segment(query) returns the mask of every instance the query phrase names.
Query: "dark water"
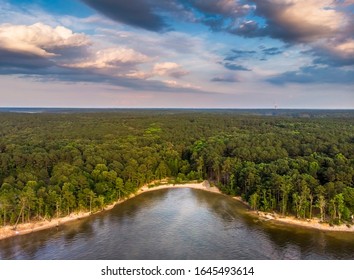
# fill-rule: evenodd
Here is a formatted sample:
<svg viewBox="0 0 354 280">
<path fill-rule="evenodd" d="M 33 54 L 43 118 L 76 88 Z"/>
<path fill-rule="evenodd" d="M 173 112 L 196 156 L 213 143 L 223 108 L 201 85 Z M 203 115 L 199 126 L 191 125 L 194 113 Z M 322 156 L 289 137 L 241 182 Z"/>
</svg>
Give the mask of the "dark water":
<svg viewBox="0 0 354 280">
<path fill-rule="evenodd" d="M 354 233 L 325 233 L 320 231 L 287 226 L 261 221 L 248 215 L 240 203 L 230 198 L 224 196 L 191 189 L 169 189 L 145 193 L 118 206 L 114 209 L 82 220 L 73 222 L 62 226 L 58 229 L 52 229 L 0 241 L 0 259 L 354 259 Z"/>
</svg>

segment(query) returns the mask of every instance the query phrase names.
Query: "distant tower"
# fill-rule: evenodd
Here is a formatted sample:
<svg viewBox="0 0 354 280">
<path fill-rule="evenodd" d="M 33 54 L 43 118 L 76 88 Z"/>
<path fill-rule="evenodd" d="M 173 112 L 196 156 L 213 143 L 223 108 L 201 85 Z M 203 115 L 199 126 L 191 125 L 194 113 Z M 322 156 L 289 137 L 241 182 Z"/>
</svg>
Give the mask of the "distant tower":
<svg viewBox="0 0 354 280">
<path fill-rule="evenodd" d="M 274 109 L 277 110 L 278 108 L 278 106 L 275 102 L 274 107 Z"/>
</svg>

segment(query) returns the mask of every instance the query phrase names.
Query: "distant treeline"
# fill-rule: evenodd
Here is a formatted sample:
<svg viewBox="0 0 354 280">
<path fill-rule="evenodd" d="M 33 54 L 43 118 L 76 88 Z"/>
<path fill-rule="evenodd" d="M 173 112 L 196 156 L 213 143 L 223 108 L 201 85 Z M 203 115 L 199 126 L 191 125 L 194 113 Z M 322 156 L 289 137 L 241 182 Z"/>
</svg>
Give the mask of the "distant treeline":
<svg viewBox="0 0 354 280">
<path fill-rule="evenodd" d="M 0 113 L 0 225 L 11 225 L 27 221 L 64 216 L 76 211 L 95 211 L 136 191 L 144 184 L 168 177 L 177 182 L 208 179 L 212 181 L 224 192 L 231 195 L 241 195 L 254 210 L 275 211 L 284 215 L 293 214 L 300 218 L 318 217 L 322 220 L 337 224 L 351 222 L 354 210 L 354 116 L 349 113 L 333 117 L 328 112 L 321 117 L 258 116 L 230 111 L 199 111 L 153 110 L 113 112 L 20 114 L 22 113 Z"/>
</svg>

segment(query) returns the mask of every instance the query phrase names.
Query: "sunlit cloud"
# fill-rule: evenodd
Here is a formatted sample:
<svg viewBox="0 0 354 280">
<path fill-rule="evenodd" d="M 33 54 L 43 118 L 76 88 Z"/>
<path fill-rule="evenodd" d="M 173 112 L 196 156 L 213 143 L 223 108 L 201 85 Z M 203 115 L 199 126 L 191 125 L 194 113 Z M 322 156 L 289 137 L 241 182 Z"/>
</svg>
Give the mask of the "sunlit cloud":
<svg viewBox="0 0 354 280">
<path fill-rule="evenodd" d="M 176 78 L 179 78 L 188 74 L 188 72 L 183 69 L 182 66 L 176 63 L 172 62 L 162 62 L 164 63 L 159 63 L 155 64 L 153 69 L 153 73 L 160 76 L 168 76 Z"/>
<path fill-rule="evenodd" d="M 345 28 L 350 22 L 350 18 L 340 11 L 336 10 L 336 3 L 332 0 L 260 0 L 253 0 L 257 5 L 256 13 L 261 16 L 265 17 L 267 26 L 263 30 L 264 34 L 267 34 L 276 38 L 291 42 L 313 42 L 311 41 L 332 37 Z"/>
<path fill-rule="evenodd" d="M 81 62 L 70 64 L 63 65 L 67 67 L 78 68 L 98 68 L 100 69 L 119 68 L 123 66 L 130 65 L 130 66 L 135 65 L 149 61 L 149 57 L 136 51 L 132 49 L 124 48 L 111 48 L 107 49 L 103 49 L 96 52 L 92 56 Z"/>
<path fill-rule="evenodd" d="M 53 27 L 40 23 L 36 23 L 30 26 L 5 24 L 0 26 L 0 49 L 7 50 L 13 52 L 23 53 L 36 55 L 44 57 L 51 57 L 56 56 L 55 50 L 62 48 L 71 48 L 84 46 L 89 44 L 89 40 L 85 34 L 74 34 L 71 30 L 61 26 Z"/>
</svg>

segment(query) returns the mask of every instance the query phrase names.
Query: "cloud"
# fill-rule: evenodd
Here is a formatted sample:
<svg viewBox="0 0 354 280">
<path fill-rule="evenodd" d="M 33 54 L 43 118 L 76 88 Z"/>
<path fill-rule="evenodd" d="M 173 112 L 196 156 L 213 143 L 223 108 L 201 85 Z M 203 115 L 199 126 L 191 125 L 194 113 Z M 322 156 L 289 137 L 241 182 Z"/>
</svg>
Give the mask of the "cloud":
<svg viewBox="0 0 354 280">
<path fill-rule="evenodd" d="M 247 37 L 257 37 L 268 36 L 268 34 L 264 31 L 265 29 L 259 25 L 259 23 L 253 20 L 244 20 L 239 24 L 234 25 L 230 25 L 224 29 L 226 31 L 232 34 Z"/>
<path fill-rule="evenodd" d="M 43 82 L 57 81 L 73 83 L 99 83 L 128 88 L 140 91 L 179 92 L 196 92 L 201 93 L 206 92 L 190 84 L 168 80 L 164 81 L 164 77 L 180 78 L 189 73 L 178 64 L 173 62 L 156 63 L 157 58 L 146 55 L 132 48 L 120 46 L 98 49 L 101 45 L 96 44 L 85 35 L 76 33 L 62 26 L 53 27 L 40 23 L 30 25 L 12 25 L 8 24 L 0 26 L 0 75 L 19 75 L 23 77 L 33 78 Z M 153 80 L 154 76 L 159 76 L 159 80 Z"/>
<path fill-rule="evenodd" d="M 224 63 L 222 63 L 223 66 L 228 69 L 234 71 L 249 71 L 251 70 L 241 65 L 236 64 L 227 62 Z"/>
<path fill-rule="evenodd" d="M 31 24 L 38 20 L 33 18 L 20 21 L 16 18 L 13 22 L 30 23 L 26 25 L 0 25 L 0 74 L 6 75 L 17 74 L 47 81 L 57 80 L 72 83 L 101 83 L 141 91 L 175 91 L 186 92 L 203 90 L 187 83 L 191 81 L 206 88 L 214 88 L 218 91 L 227 90 L 232 91 L 232 83 L 241 82 L 246 88 L 251 81 L 255 84 L 277 73 L 282 73 L 267 80 L 276 85 L 291 83 L 337 83 L 333 77 L 340 81 L 348 81 L 352 76 L 351 66 L 354 65 L 353 42 L 354 38 L 353 34 L 354 26 L 345 9 L 353 11 L 348 6 L 351 1 L 279 0 L 246 0 L 242 1 L 232 0 L 176 0 L 96 1 L 84 0 L 102 14 L 93 13 L 89 18 L 42 16 L 43 23 Z M 215 38 L 212 32 L 206 33 L 206 26 L 222 32 Z M 250 40 L 233 36 L 230 33 L 247 37 L 263 37 Z M 146 32 L 140 29 L 128 28 L 119 23 L 131 26 L 155 32 Z M 76 32 L 87 32 L 88 36 Z M 243 3 L 252 3 L 258 5 L 247 5 Z M 269 58 L 269 62 L 259 62 Z M 30 11 L 26 14 L 37 15 Z M 269 37 L 280 39 L 273 41 Z M 331 72 L 328 66 L 335 68 Z M 266 45 L 260 49 L 259 44 Z M 178 31 L 171 31 L 172 27 Z"/>
<path fill-rule="evenodd" d="M 214 31 L 228 31 L 233 25 L 239 21 L 239 19 L 245 17 L 255 9 L 255 5 L 243 4 L 244 1 L 234 0 L 221 0 L 217 1 L 211 0 L 187 0 L 182 2 L 187 3 L 186 7 L 190 8 L 195 15 L 197 21 L 209 27 Z"/>
<path fill-rule="evenodd" d="M 266 48 L 262 49 L 263 54 L 266 55 L 274 56 L 275 55 L 282 54 L 283 52 L 280 48 L 274 47 L 270 47 L 272 48 Z"/>
<path fill-rule="evenodd" d="M 118 22 L 132 26 L 156 32 L 170 30 L 171 26 L 168 21 L 175 19 L 179 21 L 196 22 L 202 23 L 214 30 L 221 30 L 236 18 L 244 16 L 255 8 L 254 5 L 244 4 L 244 1 L 234 0 L 172 0 L 168 1 L 162 0 L 137 0 L 133 1 L 119 0 L 104 0 L 100 1 L 92 0 L 80 0 L 83 2 L 108 17 Z"/>
<path fill-rule="evenodd" d="M 270 47 L 268 48 L 263 45 L 262 45 L 256 50 L 258 51 L 252 50 L 244 50 L 232 49 L 229 54 L 228 53 L 221 64 L 226 68 L 230 70 L 240 71 L 251 71 L 248 68 L 239 64 L 234 63 L 232 62 L 248 61 L 252 59 L 263 61 L 267 60 L 267 56 L 275 56 L 283 53 L 284 52 L 281 47 Z"/>
<path fill-rule="evenodd" d="M 109 48 L 98 51 L 86 60 L 71 64 L 66 64 L 65 67 L 80 68 L 95 68 L 102 69 L 119 68 L 123 66 L 131 66 L 147 62 L 150 60 L 147 56 L 132 49 L 128 48 L 118 47 L 113 48 Z"/>
<path fill-rule="evenodd" d="M 233 61 L 240 58 L 246 58 L 251 57 L 257 53 L 256 51 L 249 51 L 233 49 L 232 51 L 231 49 L 231 54 L 227 55 L 224 60 L 225 61 Z"/>
<path fill-rule="evenodd" d="M 165 21 L 162 16 L 157 13 L 156 9 L 161 1 L 155 1 L 157 5 L 153 5 L 154 1 L 138 0 L 131 1 L 121 0 L 103 0 L 99 1 L 95 0 L 81 0 L 86 4 L 113 20 L 129 25 L 145 29 L 152 31 L 161 31 L 167 28 L 169 26 Z"/>
<path fill-rule="evenodd" d="M 286 42 L 290 46 L 296 44 L 306 44 L 313 48 L 316 58 L 323 63 L 335 63 L 336 56 L 342 65 L 345 60 L 342 55 L 336 55 L 343 41 L 354 36 L 354 24 L 353 15 L 347 7 L 353 4 L 351 0 L 344 1 L 322 0 L 251 0 L 247 1 L 235 0 L 172 0 L 168 1 L 160 0 L 138 0 L 134 1 L 116 0 L 105 0 L 101 1 L 89 0 L 81 0 L 108 17 L 118 22 L 156 32 L 171 30 L 173 22 L 179 22 L 200 23 L 209 27 L 214 31 L 226 32 L 243 37 L 271 37 Z M 259 60 L 266 60 L 265 56 L 271 56 L 281 54 L 282 50 L 271 49 L 263 50 L 263 55 Z M 225 57 L 225 61 L 234 61 L 242 56 L 253 55 L 245 52 L 244 54 L 233 53 Z M 246 70 L 248 69 L 237 64 L 227 64 L 224 66 L 232 70 Z M 333 46 L 330 51 L 322 46 Z"/>
<path fill-rule="evenodd" d="M 253 0 L 257 6 L 256 13 L 266 19 L 267 26 L 263 31 L 264 35 L 269 35 L 287 42 L 311 42 L 315 40 L 331 37 L 335 35 L 342 30 L 349 22 L 349 18 L 335 8 L 337 7 L 333 0 Z"/>
<path fill-rule="evenodd" d="M 262 20 L 245 18 L 240 20 L 240 24 L 236 24 L 227 28 L 228 33 L 246 37 L 269 37 L 277 39 L 287 43 L 287 47 L 303 45 L 311 49 L 306 53 L 313 56 L 314 60 L 314 64 L 320 64 L 332 66 L 336 66 L 353 65 L 352 44 L 352 40 L 354 37 L 354 24 L 353 9 L 347 7 L 353 5 L 353 1 L 313 0 L 253 0 L 252 2 L 256 4 L 256 9 L 253 13 Z M 283 50 L 270 49 L 262 51 L 264 56 L 259 60 L 266 60 L 265 56 L 282 54 Z M 240 57 L 236 54 L 232 54 L 224 59 L 232 62 Z"/>
<path fill-rule="evenodd" d="M 86 35 L 74 33 L 70 30 L 62 26 L 52 27 L 41 23 L 37 23 L 32 25 L 16 25 L 6 24 L 0 25 L 0 67 L 9 71 L 9 73 L 27 73 L 28 70 L 32 69 L 47 68 L 55 65 L 55 60 L 60 60 L 65 57 L 64 53 L 68 54 L 71 52 L 76 53 L 76 49 L 82 52 L 82 48 L 90 45 L 90 41 Z"/>
<path fill-rule="evenodd" d="M 264 24 L 254 20 L 245 20 L 238 25 L 234 26 L 228 30 L 230 33 L 247 37 L 271 37 L 287 43 L 288 47 L 302 44 L 312 49 L 306 53 L 311 54 L 314 58 L 314 64 L 319 64 L 335 66 L 353 65 L 354 58 L 353 53 L 354 23 L 353 10 L 347 7 L 353 5 L 353 1 L 313 0 L 252 0 L 256 5 L 255 15 L 259 16 L 264 20 Z M 268 49 L 263 51 L 264 56 L 282 54 L 282 49 L 277 50 Z M 234 55 L 229 57 L 229 59 L 235 59 L 238 57 Z"/>
<path fill-rule="evenodd" d="M 240 81 L 235 76 L 231 75 L 224 75 L 222 76 L 218 76 L 211 79 L 211 82 L 215 82 L 228 83 L 235 83 Z"/>
<path fill-rule="evenodd" d="M 55 51 L 59 49 L 80 47 L 89 44 L 88 38 L 83 34 L 75 34 L 70 30 L 62 26 L 52 27 L 41 23 L 37 23 L 29 26 L 23 25 L 15 25 L 5 24 L 0 26 L 0 49 L 25 54 L 29 54 L 48 58 L 56 56 Z"/>
<path fill-rule="evenodd" d="M 54 62 L 44 57 L 28 53 L 24 53 L 12 52 L 11 50 L 1 49 L 0 47 L 0 69 L 7 69 L 9 74 L 14 73 L 20 73 L 24 71 L 31 71 L 31 69 L 45 68 L 53 66 Z"/>
<path fill-rule="evenodd" d="M 330 42 L 325 45 L 319 45 L 315 47 L 309 51 L 315 58 L 313 62 L 316 64 L 321 64 L 328 65 L 333 67 L 348 66 L 354 66 L 354 39 L 349 39 L 341 42 Z"/>
<path fill-rule="evenodd" d="M 320 84 L 329 84 L 327 83 L 336 84 L 354 84 L 354 70 L 348 70 L 335 68 L 331 67 L 326 67 L 309 66 L 300 68 L 298 71 L 289 71 L 271 78 L 267 80 L 273 84 L 282 85 L 290 83 L 307 84 L 311 83 Z"/>
<path fill-rule="evenodd" d="M 155 75 L 164 76 L 168 76 L 176 78 L 179 78 L 188 74 L 188 72 L 183 69 L 179 64 L 172 62 L 162 62 L 164 63 L 159 63 L 155 64 L 153 68 L 153 72 Z"/>
<path fill-rule="evenodd" d="M 184 83 L 178 82 L 174 80 L 168 80 L 163 82 L 166 86 L 172 89 L 180 89 L 192 90 L 197 92 L 201 92 L 201 88 L 197 86 L 195 86 L 189 83 Z"/>
<path fill-rule="evenodd" d="M 226 17 L 233 17 L 242 16 L 248 13 L 252 7 L 252 6 L 240 3 L 240 1 L 230 0 L 221 0 L 217 1 L 213 0 L 190 0 L 186 2 L 188 2 L 195 8 L 199 11 L 207 15 L 220 15 Z"/>
<path fill-rule="evenodd" d="M 173 21 L 186 21 L 195 23 L 199 22 L 210 27 L 213 31 L 223 31 L 247 37 L 264 37 L 269 36 L 290 43 L 311 43 L 315 41 L 341 36 L 348 38 L 348 32 L 352 34 L 354 29 L 352 12 L 341 7 L 353 4 L 351 0 L 345 1 L 321 0 L 251 0 L 247 1 L 235 0 L 172 0 L 168 1 L 160 0 L 137 0 L 133 1 L 117 0 L 82 0 L 82 1 L 106 16 L 118 22 L 156 32 L 170 30 Z"/>
</svg>

